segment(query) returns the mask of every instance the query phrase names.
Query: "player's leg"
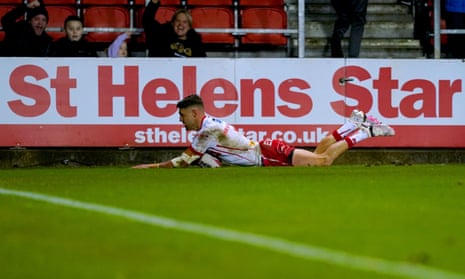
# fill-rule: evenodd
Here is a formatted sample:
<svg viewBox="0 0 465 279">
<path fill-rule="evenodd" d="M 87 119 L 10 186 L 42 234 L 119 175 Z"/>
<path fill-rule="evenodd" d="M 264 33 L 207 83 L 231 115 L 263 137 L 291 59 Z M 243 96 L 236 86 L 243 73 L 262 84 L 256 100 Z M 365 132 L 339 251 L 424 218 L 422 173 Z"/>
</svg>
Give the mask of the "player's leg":
<svg viewBox="0 0 465 279">
<path fill-rule="evenodd" d="M 292 165 L 295 166 L 327 166 L 330 159 L 326 154 L 317 154 L 313 152 L 304 149 L 298 148 L 297 148 L 293 151 L 292 160 Z"/>
<path fill-rule="evenodd" d="M 329 166 L 343 153 L 354 146 L 355 144 L 372 137 L 385 136 L 392 136 L 396 134 L 393 128 L 386 124 L 381 123 L 378 119 L 370 115 L 365 115 L 362 111 L 354 110 L 349 119 L 345 124 L 321 141 L 315 150 L 319 150 L 313 155 L 307 154 L 306 152 L 300 151 L 295 154 L 295 162 L 303 165 L 322 166 Z"/>
<path fill-rule="evenodd" d="M 336 130 L 329 135 L 322 139 L 315 148 L 314 153 L 321 154 L 325 153 L 328 148 L 333 144 L 344 139 L 347 136 L 359 128 L 359 123 L 363 123 L 365 120 L 365 114 L 358 110 L 354 110 L 351 114 L 349 120 Z"/>
</svg>

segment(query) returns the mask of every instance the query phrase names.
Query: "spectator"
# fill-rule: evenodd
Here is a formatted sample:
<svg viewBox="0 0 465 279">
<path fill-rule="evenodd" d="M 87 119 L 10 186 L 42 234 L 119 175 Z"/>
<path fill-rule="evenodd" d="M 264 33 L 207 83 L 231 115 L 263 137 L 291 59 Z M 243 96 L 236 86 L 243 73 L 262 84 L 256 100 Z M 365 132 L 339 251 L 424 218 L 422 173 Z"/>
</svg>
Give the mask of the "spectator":
<svg viewBox="0 0 465 279">
<path fill-rule="evenodd" d="M 3 44 L 2 56 L 38 57 L 46 56 L 52 39 L 45 31 L 49 19 L 47 11 L 42 1 L 35 0 L 27 4 L 21 4 L 9 11 L 2 17 L 1 22 L 5 32 L 5 38 Z M 18 20 L 25 14 L 26 14 L 26 18 L 23 20 Z"/>
<path fill-rule="evenodd" d="M 128 57 L 129 55 L 127 40 L 131 37 L 131 32 L 126 32 L 121 34 L 112 42 L 112 43 L 108 48 L 106 51 L 106 55 L 113 58 L 120 57 Z"/>
<path fill-rule="evenodd" d="M 359 57 L 360 49 L 364 31 L 364 27 L 366 23 L 367 5 L 369 0 L 331 0 L 331 3 L 336 12 L 337 16 L 334 26 L 331 42 L 331 57 L 344 57 L 341 43 L 343 38 L 349 27 L 351 28 L 349 42 L 348 57 Z"/>
<path fill-rule="evenodd" d="M 96 52 L 88 41 L 84 39 L 83 34 L 83 22 L 81 18 L 73 15 L 66 18 L 64 24 L 64 28 L 65 36 L 57 40 L 52 43 L 50 51 L 49 56 L 56 57 L 98 57 Z"/>
<path fill-rule="evenodd" d="M 170 22 L 162 24 L 155 20 L 155 15 L 160 5 L 160 0 L 151 0 L 148 3 L 143 14 L 143 25 L 146 36 L 146 44 L 149 52 L 148 57 L 206 57 L 206 53 L 200 35 L 192 27 L 192 16 L 185 10 L 178 10 L 173 16 Z"/>
<path fill-rule="evenodd" d="M 445 16 L 447 29 L 465 29 L 465 0 L 445 0 Z M 448 36 L 448 49 L 450 52 L 450 58 L 465 58 L 465 34 L 452 34 Z"/>
</svg>

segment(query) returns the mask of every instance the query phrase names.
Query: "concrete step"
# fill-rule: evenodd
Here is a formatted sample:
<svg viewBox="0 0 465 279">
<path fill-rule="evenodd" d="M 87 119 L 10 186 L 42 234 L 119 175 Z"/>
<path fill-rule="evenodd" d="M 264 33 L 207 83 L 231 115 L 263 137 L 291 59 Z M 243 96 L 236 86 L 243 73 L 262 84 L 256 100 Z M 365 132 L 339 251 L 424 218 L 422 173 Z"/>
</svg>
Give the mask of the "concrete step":
<svg viewBox="0 0 465 279">
<path fill-rule="evenodd" d="M 364 39 L 362 42 L 360 57 L 363 58 L 422 58 L 422 53 L 417 40 L 409 39 L 394 39 L 390 40 L 380 39 Z M 305 57 L 317 58 L 320 57 L 330 57 L 330 48 L 329 39 L 317 38 L 306 38 L 306 46 Z M 344 50 L 347 50 L 347 41 L 343 41 L 343 46 Z"/>
<path fill-rule="evenodd" d="M 376 21 L 379 17 L 397 18 L 396 19 L 402 18 L 406 20 L 411 20 L 412 16 L 409 12 L 408 7 L 404 5 L 394 4 L 374 4 L 370 2 L 367 9 L 367 19 Z M 334 15 L 334 10 L 332 6 L 328 3 L 320 4 L 315 4 L 313 3 L 306 6 L 305 12 L 307 16 L 318 18 L 321 16 Z"/>
<path fill-rule="evenodd" d="M 365 26 L 364 38 L 374 38 L 391 40 L 392 39 L 409 39 L 413 38 L 413 22 L 380 21 L 378 22 L 368 22 Z M 333 22 L 321 21 L 307 21 L 305 25 L 305 36 L 311 38 L 327 38 L 331 37 L 332 32 L 333 28 Z M 350 32 L 346 32 L 346 36 L 349 36 Z"/>
<path fill-rule="evenodd" d="M 413 30 L 414 28 L 413 19 L 408 6 L 400 4 L 395 0 L 370 0 L 368 3 L 367 20 L 360 55 L 361 58 L 415 58 L 422 57 L 422 52 L 418 41 L 413 38 Z M 329 48 L 330 50 L 329 40 L 331 36 L 336 15 L 333 8 L 330 3 L 330 0 L 307 0 L 305 10 L 305 25 L 306 47 L 305 57 L 330 57 Z M 289 27 L 294 28 L 297 26 L 297 0 L 288 0 Z M 343 43 L 344 48 L 347 49 L 347 39 L 350 34 L 350 31 L 346 33 L 346 39 Z"/>
</svg>

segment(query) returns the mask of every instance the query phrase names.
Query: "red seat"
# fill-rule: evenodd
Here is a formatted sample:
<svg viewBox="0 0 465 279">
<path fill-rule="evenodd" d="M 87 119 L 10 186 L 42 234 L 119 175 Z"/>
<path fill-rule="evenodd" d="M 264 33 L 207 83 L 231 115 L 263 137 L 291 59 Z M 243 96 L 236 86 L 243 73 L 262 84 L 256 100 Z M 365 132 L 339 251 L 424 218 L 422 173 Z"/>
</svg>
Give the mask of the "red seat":
<svg viewBox="0 0 465 279">
<path fill-rule="evenodd" d="M 48 30 L 49 29 L 54 29 L 46 32 L 54 39 L 54 40 L 62 37 L 66 35 L 64 33 L 63 30 L 64 26 L 64 22 L 67 17 L 71 15 L 77 15 L 77 9 L 69 6 L 47 6 L 47 8 L 49 15 L 49 21 L 47 25 Z M 59 29 L 61 30 L 54 30 L 56 29 L 60 28 Z"/>
<path fill-rule="evenodd" d="M 181 6 L 181 0 L 161 0 L 161 6 Z M 134 0 L 134 4 L 137 5 L 141 5 L 146 6 L 146 1 L 144 0 Z M 95 0 L 93 1 L 97 1 L 99 0 Z"/>
<path fill-rule="evenodd" d="M 128 9 L 123 7 L 113 6 L 92 6 L 83 10 L 84 28 L 107 28 L 109 29 L 102 32 L 90 31 L 87 36 L 88 40 L 92 42 L 111 42 L 122 31 L 111 31 L 112 28 L 130 28 L 130 18 Z"/>
<path fill-rule="evenodd" d="M 244 28 L 269 29 L 287 29 L 287 15 L 282 9 L 276 8 L 245 8 L 241 14 L 241 27 Z M 272 34 L 248 33 L 242 37 L 242 43 L 247 44 L 262 44 L 285 45 L 287 44 L 287 37 L 279 33 Z"/>
<path fill-rule="evenodd" d="M 199 8 L 194 8 L 190 11 L 193 19 L 193 27 L 196 28 L 234 28 L 234 15 L 232 10 L 224 7 L 197 7 Z M 204 43 L 223 43 L 230 44 L 234 43 L 234 37 L 231 33 L 225 32 L 223 33 L 202 33 L 202 39 Z"/>
<path fill-rule="evenodd" d="M 181 0 L 160 0 L 161 2 L 161 6 L 181 6 L 182 2 Z"/>
<path fill-rule="evenodd" d="M 187 3 L 190 6 L 232 6 L 233 4 L 233 0 L 188 0 Z"/>
<path fill-rule="evenodd" d="M 177 10 L 178 9 L 174 7 L 170 7 L 160 6 L 155 16 L 155 19 L 159 22 L 161 23 L 170 22 L 172 17 L 175 13 Z"/>
<path fill-rule="evenodd" d="M 48 5 L 58 5 L 62 6 L 64 5 L 68 6 L 72 6 L 77 4 L 77 1 L 75 0 L 46 0 L 44 1 L 47 8 L 50 6 Z"/>
<path fill-rule="evenodd" d="M 163 23 L 171 21 L 171 19 L 174 14 L 178 9 L 178 7 L 174 6 L 160 6 L 157 11 L 155 18 L 159 23 Z M 142 18 L 145 7 L 142 7 L 136 11 L 136 20 L 137 18 L 135 25 L 138 27 L 142 27 Z"/>
<path fill-rule="evenodd" d="M 172 7 L 160 6 L 155 16 L 155 19 L 159 22 L 163 24 L 163 23 L 170 22 L 172 17 L 177 10 L 177 8 L 176 7 Z M 137 20 L 138 18 L 136 25 L 137 27 L 142 28 L 142 17 L 144 9 L 144 7 L 137 12 Z M 143 31 L 137 38 L 138 43 L 139 42 L 145 42 L 145 34 Z"/>
<path fill-rule="evenodd" d="M 112 5 L 121 6 L 128 5 L 129 1 L 127 0 L 81 0 L 81 4 L 84 5 Z M 48 0 L 46 0 L 47 5 L 48 4 Z"/>
<path fill-rule="evenodd" d="M 22 0 L 0 0 L 0 4 L 3 5 L 13 5 L 15 6 L 19 4 L 24 3 L 24 1 Z M 4 14 L 0 14 L 1 17 Z"/>
<path fill-rule="evenodd" d="M 284 6 L 284 0 L 240 0 L 239 2 L 240 6 L 253 6 L 257 7 L 260 6 L 265 7 L 280 6 Z"/>
</svg>

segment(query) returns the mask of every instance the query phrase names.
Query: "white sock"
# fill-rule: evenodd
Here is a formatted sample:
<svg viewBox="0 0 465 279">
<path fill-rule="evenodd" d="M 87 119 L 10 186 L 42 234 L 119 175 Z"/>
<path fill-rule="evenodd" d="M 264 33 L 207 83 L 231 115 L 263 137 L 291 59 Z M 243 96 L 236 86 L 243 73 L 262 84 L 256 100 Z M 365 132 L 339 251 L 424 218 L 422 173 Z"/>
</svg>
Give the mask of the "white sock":
<svg viewBox="0 0 465 279">
<path fill-rule="evenodd" d="M 350 136 L 349 137 L 350 141 L 351 139 L 352 144 L 355 144 L 360 142 L 366 139 L 370 138 L 370 133 L 362 129 L 361 129 L 359 130 Z"/>
<path fill-rule="evenodd" d="M 339 135 L 342 137 L 340 138 L 345 138 L 346 136 L 354 131 L 358 128 L 357 125 L 350 121 L 346 121 L 341 127 L 336 130 Z"/>
</svg>

